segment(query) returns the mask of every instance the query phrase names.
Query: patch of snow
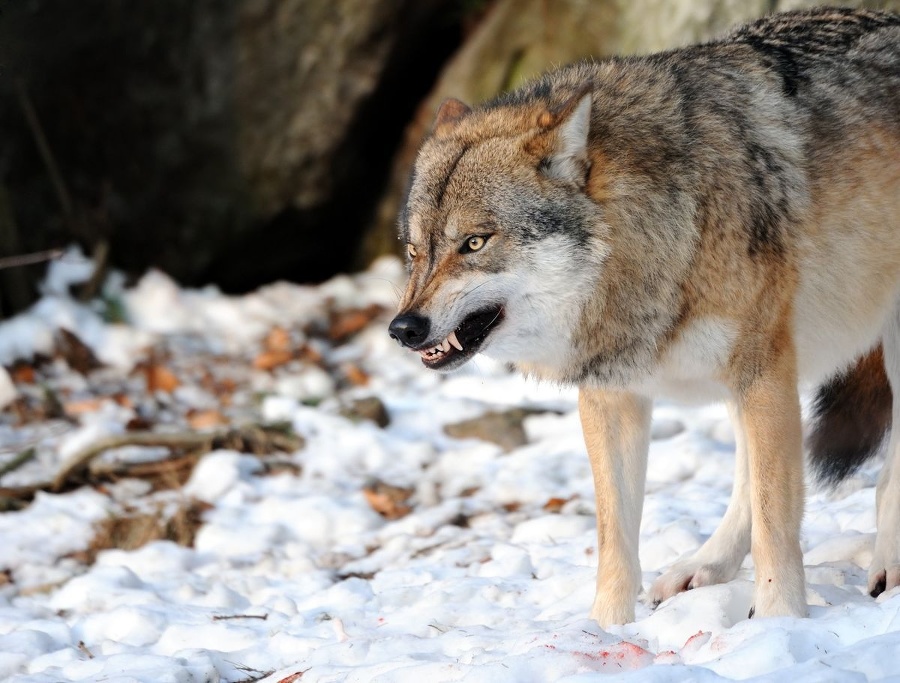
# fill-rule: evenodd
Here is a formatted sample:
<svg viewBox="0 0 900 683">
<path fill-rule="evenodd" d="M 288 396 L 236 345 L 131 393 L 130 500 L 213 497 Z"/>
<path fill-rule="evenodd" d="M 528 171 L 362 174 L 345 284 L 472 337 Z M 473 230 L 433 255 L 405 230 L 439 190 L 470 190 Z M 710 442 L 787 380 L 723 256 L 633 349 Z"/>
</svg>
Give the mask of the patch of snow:
<svg viewBox="0 0 900 683">
<path fill-rule="evenodd" d="M 118 291 L 130 322 L 107 324 L 93 307 L 73 302 L 66 289 L 89 270 L 69 264 L 50 274 L 42 301 L 0 327 L 0 364 L 51 351 L 58 329 L 70 329 L 114 369 L 84 378 L 52 363 L 47 369 L 67 393 L 77 397 L 97 381 L 140 382 L 130 370 L 143 346 L 159 342 L 177 367 L 179 350 L 198 347 L 212 354 L 243 352 L 248 393 L 234 392 L 233 414 L 289 424 L 306 442 L 297 452 L 278 455 L 287 468 L 270 470 L 265 459 L 222 448 L 202 456 L 184 487 L 168 492 L 167 505 L 198 499 L 208 504 L 191 548 L 157 540 L 135 550 L 104 550 L 89 567 L 76 558 L 90 543 L 97 523 L 150 495 L 147 482 L 131 480 L 59 494 L 39 493 L 26 509 L 0 515 L 0 678 L 11 683 L 244 681 L 487 682 L 559 681 L 586 683 L 605 673 L 652 683 L 689 680 L 840 681 L 883 679 L 900 673 L 900 590 L 873 600 L 864 592 L 875 527 L 875 481 L 879 463 L 872 463 L 834 491 L 809 490 L 802 537 L 811 611 L 809 619 L 746 619 L 752 599 L 752 561 L 748 558 L 734 581 L 679 594 L 654 610 L 639 602 L 636 622 L 604 631 L 589 619 L 597 560 L 592 481 L 577 416 L 577 391 L 525 380 L 482 358 L 449 377 L 427 372 L 415 356 L 398 349 L 384 331 L 404 274 L 401 261 L 386 257 L 365 273 L 338 277 L 316 288 L 277 282 L 243 297 L 226 297 L 213 288 L 185 290 L 161 273 L 149 272 L 134 289 Z M 662 403 L 656 409 L 640 541 L 645 587 L 680 556 L 699 547 L 715 528 L 729 501 L 734 465 L 734 438 L 724 407 L 686 408 Z M 9 486 L 52 477 L 63 459 L 143 414 L 210 409 L 216 396 L 207 376 L 182 371 L 180 387 L 127 405 L 110 400 L 54 431 L 32 424 L 0 423 L 3 457 L 37 443 L 39 458 L 1 481 Z M 339 347 L 297 334 L 294 339 L 326 357 L 321 366 L 293 360 L 278 374 L 253 370 L 251 357 L 273 326 L 324 324 L 329 311 L 383 306 L 388 313 Z M 451 423 L 512 406 L 534 410 L 523 422 L 529 443 L 506 454 L 495 444 L 449 438 L 442 428 Z M 380 397 L 392 421 L 385 429 L 338 414 L 343 401 L 363 394 Z M 375 511 L 367 495 L 376 480 L 406 490 L 408 514 L 390 520 Z M 350 388 L 332 370 L 354 362 L 364 378 Z M 31 397 L 34 387 L 13 387 Z"/>
</svg>

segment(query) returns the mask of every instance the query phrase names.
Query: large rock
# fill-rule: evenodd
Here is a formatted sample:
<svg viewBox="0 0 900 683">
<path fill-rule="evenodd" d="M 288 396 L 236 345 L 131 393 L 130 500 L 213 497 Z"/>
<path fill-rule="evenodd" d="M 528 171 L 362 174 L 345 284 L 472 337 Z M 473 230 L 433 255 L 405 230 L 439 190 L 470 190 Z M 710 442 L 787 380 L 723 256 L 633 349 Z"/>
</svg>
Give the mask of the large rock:
<svg viewBox="0 0 900 683">
<path fill-rule="evenodd" d="M 440 65 L 459 40 L 458 22 L 450 17 L 451 0 L 35 0 L 3 3 L 0 24 L 0 190 L 7 189 L 18 235 L 3 241 L 22 253 L 77 241 L 88 247 L 104 238 L 112 244 L 112 264 L 138 273 L 151 264 L 162 268 L 184 283 L 215 281 L 235 290 L 283 277 L 314 282 L 350 266 L 362 228 L 381 190 L 393 149 L 412 110 L 431 85 Z"/>
</svg>

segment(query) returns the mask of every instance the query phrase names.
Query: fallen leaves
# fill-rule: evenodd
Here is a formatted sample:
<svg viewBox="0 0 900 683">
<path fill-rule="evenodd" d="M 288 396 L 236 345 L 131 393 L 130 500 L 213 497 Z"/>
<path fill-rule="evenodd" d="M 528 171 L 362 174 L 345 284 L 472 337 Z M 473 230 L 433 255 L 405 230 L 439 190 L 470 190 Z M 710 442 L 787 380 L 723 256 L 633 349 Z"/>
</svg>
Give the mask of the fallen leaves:
<svg viewBox="0 0 900 683">
<path fill-rule="evenodd" d="M 77 335 L 62 327 L 56 335 L 55 344 L 56 355 L 64 359 L 69 367 L 80 374 L 85 375 L 102 366 L 91 349 Z"/>
<path fill-rule="evenodd" d="M 391 520 L 399 519 L 409 514 L 413 510 L 407 503 L 413 492 L 412 489 L 391 485 L 379 480 L 373 480 L 363 488 L 363 493 L 369 505 L 379 514 L 386 519 Z"/>
<path fill-rule="evenodd" d="M 213 506 L 202 501 L 190 499 L 179 502 L 173 509 L 160 503 L 155 510 L 149 512 L 128 507 L 121 514 L 110 516 L 95 524 L 93 537 L 87 549 L 74 554 L 70 557 L 89 565 L 93 564 L 99 552 L 109 549 L 134 550 L 156 540 L 167 540 L 186 547 L 192 547 L 198 530 L 202 524 L 203 513 Z"/>
<path fill-rule="evenodd" d="M 297 325 L 275 324 L 255 345 L 228 352 L 200 335 L 164 336 L 142 351 L 129 372 L 102 364 L 89 346 L 72 331 L 60 330 L 51 355 L 19 360 L 3 369 L 15 394 L 0 415 L 0 420 L 15 427 L 28 426 L 54 438 L 20 444 L 4 462 L 15 459 L 17 451 L 38 452 L 54 447 L 57 437 L 102 415 L 101 421 L 120 421 L 121 432 L 90 444 L 58 467 L 53 479 L 0 487 L 0 501 L 5 509 L 21 509 L 40 491 L 63 492 L 88 484 L 101 489 L 109 483 L 133 477 L 147 482 L 150 497 L 183 486 L 204 454 L 214 449 L 229 449 L 256 455 L 262 462 L 261 476 L 280 473 L 301 474 L 303 466 L 293 455 L 305 445 L 287 426 L 267 424 L 261 417 L 265 396 L 291 386 L 310 374 L 328 379 L 321 401 L 333 399 L 327 408 L 352 420 L 365 420 L 386 428 L 391 416 L 377 395 L 341 399 L 341 391 L 368 386 L 370 373 L 353 349 L 340 348 L 386 312 L 378 305 L 347 309 L 329 298 L 319 316 Z M 378 482 L 364 491 L 370 505 L 388 520 L 409 514 L 411 491 Z M 132 528 L 150 520 L 135 519 L 128 522 Z"/>
<path fill-rule="evenodd" d="M 218 410 L 214 409 L 207 409 L 205 410 L 189 410 L 186 416 L 187 422 L 192 429 L 199 430 L 206 430 L 227 425 L 229 420 Z"/>
<path fill-rule="evenodd" d="M 12 381 L 16 384 L 27 384 L 32 385 L 36 383 L 36 377 L 37 377 L 35 368 L 30 364 L 21 361 L 14 364 L 10 369 L 9 374 Z"/>
<path fill-rule="evenodd" d="M 140 367 L 145 379 L 147 391 L 152 394 L 158 392 L 171 393 L 181 385 L 180 381 L 173 371 L 168 368 L 164 365 L 152 361 Z"/>
<path fill-rule="evenodd" d="M 565 504 L 566 504 L 573 500 L 577 499 L 577 496 L 573 496 L 568 498 L 554 497 L 551 498 L 544 504 L 542 509 L 547 512 L 557 514 L 561 512 Z"/>
<path fill-rule="evenodd" d="M 78 478 L 96 457 L 107 451 L 127 446 L 162 447 L 169 449 L 177 460 L 179 454 L 189 451 L 188 456 L 198 459 L 200 455 L 215 449 L 229 449 L 257 455 L 263 455 L 275 452 L 293 452 L 303 447 L 304 440 L 281 425 L 265 426 L 250 425 L 239 429 L 230 429 L 211 432 L 167 432 L 133 431 L 100 439 L 72 456 L 62 466 L 49 487 L 53 491 L 60 491 L 71 485 L 79 483 Z M 122 463 L 110 468 L 95 469 L 90 472 L 95 475 L 103 474 L 124 476 L 138 469 L 144 470 L 144 476 L 155 471 L 151 469 L 154 465 L 164 467 L 170 461 L 168 457 L 153 463 L 142 462 L 134 464 Z"/>
<path fill-rule="evenodd" d="M 374 304 L 361 309 L 332 310 L 329 315 L 330 319 L 328 333 L 329 339 L 335 342 L 344 342 L 365 328 L 376 318 L 384 312 L 383 307 Z"/>
<path fill-rule="evenodd" d="M 294 354 L 286 350 L 267 350 L 262 352 L 253 359 L 253 367 L 258 370 L 269 371 L 279 367 L 285 365 L 294 359 Z"/>
<path fill-rule="evenodd" d="M 289 331 L 281 326 L 274 326 L 265 337 L 263 344 L 266 349 L 273 352 L 282 351 L 291 351 L 293 345 Z"/>
<path fill-rule="evenodd" d="M 90 397 L 84 399 L 68 401 L 63 401 L 63 410 L 68 417 L 77 417 L 82 415 L 100 410 L 103 404 L 107 399 L 104 397 Z"/>
</svg>

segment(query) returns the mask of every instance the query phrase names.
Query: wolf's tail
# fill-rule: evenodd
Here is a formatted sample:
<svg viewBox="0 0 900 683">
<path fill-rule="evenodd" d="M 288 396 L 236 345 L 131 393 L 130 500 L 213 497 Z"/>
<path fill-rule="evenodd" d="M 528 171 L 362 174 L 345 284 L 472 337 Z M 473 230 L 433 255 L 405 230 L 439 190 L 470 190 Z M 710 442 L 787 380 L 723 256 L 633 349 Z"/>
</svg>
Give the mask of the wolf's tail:
<svg viewBox="0 0 900 683">
<path fill-rule="evenodd" d="M 812 428 L 807 441 L 812 469 L 820 483 L 833 485 L 850 475 L 878 451 L 891 425 L 892 391 L 886 374 L 882 348 L 880 344 L 843 373 L 835 376 L 819 388 L 812 406 Z"/>
</svg>

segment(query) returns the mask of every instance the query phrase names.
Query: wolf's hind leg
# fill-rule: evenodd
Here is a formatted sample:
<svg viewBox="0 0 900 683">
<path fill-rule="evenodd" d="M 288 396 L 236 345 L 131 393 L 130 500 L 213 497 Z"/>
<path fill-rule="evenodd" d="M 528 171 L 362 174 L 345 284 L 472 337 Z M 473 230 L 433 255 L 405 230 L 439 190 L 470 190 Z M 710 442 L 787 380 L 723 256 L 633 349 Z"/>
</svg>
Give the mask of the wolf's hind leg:
<svg viewBox="0 0 900 683">
<path fill-rule="evenodd" d="M 736 445 L 735 473 L 731 499 L 722 521 L 711 537 L 693 554 L 680 559 L 654 582 L 647 597 L 654 606 L 682 591 L 698 587 L 724 583 L 733 579 L 750 549 L 751 531 L 751 507 L 749 493 L 747 449 L 743 429 L 735 406 L 729 402 L 729 411 L 735 433 Z"/>
<path fill-rule="evenodd" d="M 898 302 L 884 329 L 883 338 L 883 347 L 885 367 L 894 398 L 892 408 L 892 427 L 884 466 L 879 477 L 876 490 L 877 528 L 875 548 L 868 576 L 868 590 L 873 597 L 900 585 L 900 429 L 895 427 L 900 424 L 900 378 L 900 302 Z"/>
</svg>

